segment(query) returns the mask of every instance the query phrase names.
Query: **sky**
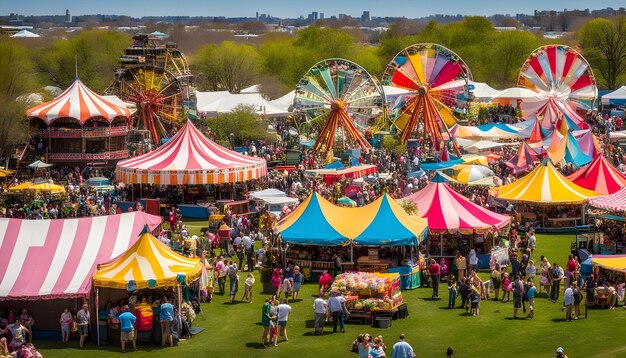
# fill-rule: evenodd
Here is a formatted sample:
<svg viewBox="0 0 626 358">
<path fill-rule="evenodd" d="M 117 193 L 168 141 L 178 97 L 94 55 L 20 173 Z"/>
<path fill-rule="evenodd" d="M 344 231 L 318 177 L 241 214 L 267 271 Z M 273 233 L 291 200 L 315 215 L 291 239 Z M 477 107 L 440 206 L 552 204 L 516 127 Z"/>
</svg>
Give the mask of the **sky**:
<svg viewBox="0 0 626 358">
<path fill-rule="evenodd" d="M 269 14 L 282 18 L 293 18 L 306 15 L 312 11 L 323 12 L 326 17 L 343 13 L 353 16 L 360 16 L 364 10 L 370 11 L 371 16 L 404 16 L 410 18 L 417 18 L 435 14 L 468 15 L 516 14 L 520 13 L 531 14 L 534 10 L 595 9 L 610 7 L 617 8 L 626 6 L 625 0 L 599 0 L 595 1 L 581 0 L 530 0 L 514 1 L 492 0 L 448 0 L 444 1 L 408 0 L 383 1 L 379 0 L 239 0 L 232 1 L 214 0 L 19 0 L 0 0 L 0 15 L 15 13 L 23 15 L 65 15 L 65 9 L 69 9 L 72 15 L 95 14 L 105 14 L 128 15 L 133 17 L 170 15 L 175 16 L 215 16 L 238 17 L 254 17 L 256 12 Z"/>
</svg>

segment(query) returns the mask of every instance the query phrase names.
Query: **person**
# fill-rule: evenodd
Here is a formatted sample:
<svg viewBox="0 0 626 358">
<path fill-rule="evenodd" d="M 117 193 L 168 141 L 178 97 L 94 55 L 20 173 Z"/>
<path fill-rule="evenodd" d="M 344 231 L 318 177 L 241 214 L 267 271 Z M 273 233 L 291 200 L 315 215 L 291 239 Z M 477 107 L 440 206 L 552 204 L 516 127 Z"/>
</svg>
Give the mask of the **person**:
<svg viewBox="0 0 626 358">
<path fill-rule="evenodd" d="M 491 273 L 491 280 L 495 295 L 495 301 L 499 301 L 499 293 L 501 285 L 501 276 L 499 263 L 498 265 L 497 262 Z"/>
<path fill-rule="evenodd" d="M 536 288 L 533 280 L 529 278 L 527 282 L 528 282 L 528 290 L 526 294 L 527 297 L 529 302 L 529 313 L 528 318 L 533 319 L 534 317 L 535 298 L 536 294 Z"/>
<path fill-rule="evenodd" d="M 270 344 L 270 339 L 269 339 L 271 324 L 271 315 L 270 317 L 271 306 L 270 302 L 271 298 L 267 298 L 264 303 L 262 307 L 262 312 L 261 323 L 263 327 L 262 343 L 265 346 Z"/>
<path fill-rule="evenodd" d="M 431 299 L 439 298 L 438 297 L 439 278 L 440 272 L 440 267 L 435 260 L 431 258 L 430 260 L 430 264 L 428 268 L 431 278 L 432 290 L 433 290 Z"/>
<path fill-rule="evenodd" d="M 299 292 L 301 286 L 304 282 L 304 277 L 302 273 L 300 271 L 300 267 L 295 265 L 294 269 L 293 278 L 292 276 L 293 282 L 293 289 L 292 287 L 293 293 L 293 298 L 294 300 L 298 298 Z"/>
<path fill-rule="evenodd" d="M 448 309 L 452 309 L 455 308 L 455 304 L 457 295 L 457 288 L 455 280 L 454 275 L 449 275 L 447 279 L 448 281 L 448 288 L 449 294 Z"/>
<path fill-rule="evenodd" d="M 559 358 L 568 358 L 566 354 L 565 355 L 565 351 L 562 347 L 558 347 L 556 351 L 556 357 Z"/>
<path fill-rule="evenodd" d="M 513 318 L 516 319 L 517 317 L 517 313 L 518 309 L 522 307 L 522 300 L 524 293 L 524 286 L 520 279 L 520 275 L 515 275 L 512 289 L 513 295 L 513 303 L 514 307 L 513 314 Z"/>
<path fill-rule="evenodd" d="M 567 279 L 567 283 L 565 283 L 568 287 L 572 282 L 576 282 L 575 276 L 577 267 L 578 264 L 571 253 L 568 257 L 568 260 L 566 264 L 567 273 L 566 277 Z"/>
<path fill-rule="evenodd" d="M 77 319 L 78 333 L 80 337 L 79 343 L 79 347 L 83 349 L 84 341 L 87 336 L 90 322 L 90 315 L 88 303 L 84 303 L 82 310 L 78 311 L 77 315 Z"/>
<path fill-rule="evenodd" d="M 528 260 L 528 264 L 526 267 L 525 271 L 526 275 L 526 279 L 529 279 L 533 281 L 534 283 L 534 278 L 536 275 L 537 269 L 535 265 L 533 260 Z"/>
<path fill-rule="evenodd" d="M 239 282 L 239 276 L 235 267 L 235 272 L 233 278 L 233 280 L 230 284 L 230 293 L 229 291 L 230 297 L 230 304 L 234 304 L 235 297 L 237 292 L 238 292 Z"/>
<path fill-rule="evenodd" d="M 342 273 L 342 261 L 341 256 L 336 253 L 334 253 L 332 257 L 333 263 L 334 276 L 336 276 Z"/>
<path fill-rule="evenodd" d="M 595 294 L 596 282 L 593 274 L 590 274 L 583 285 L 583 289 L 586 293 L 585 312 L 585 318 L 589 317 L 588 316 L 588 309 L 589 307 L 593 307 L 595 304 Z"/>
<path fill-rule="evenodd" d="M 224 262 L 224 259 L 222 255 L 220 255 L 217 260 L 215 264 L 214 271 L 217 278 L 218 284 L 218 288 L 219 292 L 216 294 L 220 294 L 223 295 L 225 291 L 225 282 L 228 271 Z"/>
<path fill-rule="evenodd" d="M 454 261 L 457 271 L 457 280 L 460 280 L 460 278 L 465 277 L 466 273 L 467 264 L 466 259 L 459 251 L 456 251 L 456 256 Z"/>
<path fill-rule="evenodd" d="M 13 351 L 20 349 L 26 342 L 25 335 L 26 333 L 29 337 L 29 340 L 32 339 L 32 333 L 25 327 L 21 324 L 21 320 L 17 316 L 11 324 L 7 325 L 3 332 L 6 333 L 11 332 L 12 338 L 9 344 L 9 348 Z"/>
<path fill-rule="evenodd" d="M 125 353 L 125 346 L 127 341 L 132 342 L 133 348 L 136 351 L 136 338 L 134 332 L 134 325 L 136 321 L 136 317 L 131 313 L 128 305 L 124 305 L 122 309 L 123 314 L 120 314 L 118 318 L 120 322 L 120 332 L 121 330 L 120 339 L 122 352 Z M 161 311 L 161 316 L 163 313 Z"/>
<path fill-rule="evenodd" d="M 535 232 L 534 228 L 530 228 L 527 232 L 528 249 L 529 248 L 530 249 L 530 253 L 529 257 L 532 258 L 532 254 L 533 254 L 537 244 L 536 243 L 536 239 Z"/>
<path fill-rule="evenodd" d="M 245 281 L 245 284 L 244 293 L 241 300 L 243 301 L 247 298 L 249 298 L 249 303 L 252 303 L 252 291 L 255 280 L 254 276 L 252 272 L 249 272 L 247 277 Z"/>
<path fill-rule="evenodd" d="M 322 295 L 321 295 L 315 299 L 313 305 L 315 318 L 314 323 L 315 331 L 315 335 L 323 335 L 324 323 L 326 317 L 327 319 L 327 303 Z"/>
<path fill-rule="evenodd" d="M 558 300 L 559 296 L 560 287 L 560 283 L 564 276 L 564 273 L 562 268 L 558 266 L 557 262 L 554 262 L 548 273 L 551 283 L 550 298 L 554 304 Z"/>
<path fill-rule="evenodd" d="M 467 278 L 462 278 L 460 282 L 460 284 L 458 288 L 458 292 L 461 297 L 461 308 L 465 309 L 467 312 L 468 308 L 468 298 L 467 300 L 469 293 L 469 286 L 467 282 Z"/>
<path fill-rule="evenodd" d="M 275 290 L 275 294 L 278 298 L 280 294 L 280 287 L 282 279 L 282 269 L 279 267 L 275 267 L 272 272 L 272 274 L 271 283 Z"/>
<path fill-rule="evenodd" d="M 576 320 L 579 318 L 580 314 L 580 303 L 582 302 L 583 298 L 581 291 L 576 282 L 573 282 L 572 284 L 574 303 L 574 314 L 573 319 Z"/>
<path fill-rule="evenodd" d="M 319 280 L 320 294 L 325 295 L 333 281 L 333 279 L 326 269 L 324 270 Z"/>
<path fill-rule="evenodd" d="M 270 324 L 271 324 L 270 335 L 270 342 L 274 341 L 273 342 L 274 346 L 278 346 L 278 321 L 277 323 L 278 317 L 278 300 L 273 298 L 272 298 L 270 302 L 271 303 L 270 310 L 270 314 L 269 314 L 271 319 Z"/>
<path fill-rule="evenodd" d="M 6 337 L 2 337 L 1 339 L 0 337 L 0 358 L 13 358 L 13 357 L 10 353 L 7 344 L 7 339 Z"/>
<path fill-rule="evenodd" d="M 160 314 L 159 314 L 161 330 L 161 346 L 164 347 L 168 344 L 173 347 L 173 339 L 171 333 L 170 327 L 172 322 L 174 318 L 173 314 L 174 310 L 174 306 L 171 304 L 166 296 L 164 296 L 160 308 Z"/>
<path fill-rule="evenodd" d="M 448 347 L 446 351 L 446 356 L 449 358 L 453 358 L 454 356 L 454 351 L 452 347 Z"/>
<path fill-rule="evenodd" d="M 229 291 L 232 296 L 232 294 L 234 286 L 238 284 L 238 282 L 236 282 L 238 278 L 238 267 L 236 263 L 231 260 L 232 261 L 229 261 L 227 269 L 228 273 L 229 281 Z"/>
<path fill-rule="evenodd" d="M 573 306 L 574 301 L 573 294 L 573 289 L 571 285 L 565 290 L 564 294 L 563 309 L 565 312 L 565 316 L 567 321 L 571 321 L 571 317 Z"/>
<path fill-rule="evenodd" d="M 503 293 L 502 302 L 509 302 L 510 300 L 510 294 L 512 289 L 512 285 L 508 273 L 504 272 L 503 274 L 502 287 Z M 505 299 L 506 296 L 506 301 Z"/>
<path fill-rule="evenodd" d="M 35 321 L 32 316 L 29 312 L 27 308 L 23 307 L 20 316 L 21 324 L 25 327 L 30 331 L 32 332 L 32 326 L 36 325 L 35 324 Z"/>
<path fill-rule="evenodd" d="M 62 335 L 62 342 L 68 342 L 69 340 L 70 335 L 71 331 L 71 327 L 73 323 L 73 318 L 72 314 L 67 307 L 65 307 L 63 312 L 61 315 L 60 319 L 60 323 Z"/>
<path fill-rule="evenodd" d="M 478 316 L 479 314 L 480 297 L 480 293 L 477 287 L 472 284 L 471 286 L 470 284 L 470 290 L 468 295 L 468 299 L 470 303 L 470 306 L 472 310 L 472 315 L 474 316 Z"/>
<path fill-rule="evenodd" d="M 371 336 L 367 333 L 360 335 L 357 339 L 359 343 L 357 344 L 359 358 L 370 358 L 370 354 L 372 346 L 371 341 Z"/>
<path fill-rule="evenodd" d="M 548 260 L 545 256 L 541 255 L 540 272 L 540 281 L 539 292 L 541 293 L 542 288 L 546 293 L 549 293 L 551 285 L 551 283 L 549 277 L 549 271 L 551 267 L 551 266 Z"/>
<path fill-rule="evenodd" d="M 278 305 L 277 312 L 278 310 L 277 317 L 279 331 L 279 335 L 284 337 L 285 341 L 288 341 L 288 337 L 286 328 L 287 328 L 288 317 L 292 309 L 288 304 L 288 299 L 284 298 L 282 304 Z"/>
<path fill-rule="evenodd" d="M 288 304 L 288 300 L 292 292 L 293 286 L 292 278 L 287 278 L 286 276 L 283 280 L 281 287 L 281 292 L 284 293 L 285 299 Z"/>
<path fill-rule="evenodd" d="M 340 293 L 336 291 L 332 291 L 329 298 L 328 303 L 328 307 L 333 320 L 333 333 L 337 333 L 337 325 L 339 324 L 342 333 L 345 333 L 344 320 L 344 308 L 346 300 Z"/>
<path fill-rule="evenodd" d="M 469 261 L 470 269 L 475 270 L 479 262 L 478 257 L 474 248 L 471 248 L 469 254 Z"/>
<path fill-rule="evenodd" d="M 382 338 L 382 336 L 379 336 L 373 339 L 373 346 L 371 346 L 370 353 L 371 358 L 385 358 L 386 356 L 384 344 Z"/>
<path fill-rule="evenodd" d="M 391 358 L 412 358 L 416 356 L 414 350 L 409 343 L 405 342 L 405 334 L 400 334 L 398 342 L 393 345 L 392 351 Z"/>
</svg>

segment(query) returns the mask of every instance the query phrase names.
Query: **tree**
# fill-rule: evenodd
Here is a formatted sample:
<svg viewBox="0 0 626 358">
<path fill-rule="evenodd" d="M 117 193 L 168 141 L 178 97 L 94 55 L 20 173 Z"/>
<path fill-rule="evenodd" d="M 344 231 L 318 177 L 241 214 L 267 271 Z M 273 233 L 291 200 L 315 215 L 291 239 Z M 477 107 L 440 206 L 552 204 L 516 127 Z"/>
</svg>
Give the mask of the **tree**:
<svg viewBox="0 0 626 358">
<path fill-rule="evenodd" d="M 505 87 L 510 86 L 516 81 L 520 68 L 531 52 L 542 44 L 538 37 L 526 31 L 515 30 L 517 31 L 507 31 L 499 33 L 494 37 L 491 46 L 487 48 L 487 60 L 485 68 L 485 75 L 482 79 L 489 79 L 491 83 L 495 86 Z"/>
<path fill-rule="evenodd" d="M 584 25 L 579 31 L 578 36 L 580 39 L 584 54 L 592 66 L 601 76 L 599 77 L 601 86 L 611 89 L 615 89 L 626 80 L 626 17 L 622 16 L 618 16 L 611 20 L 599 18 L 591 21 Z"/>
<path fill-rule="evenodd" d="M 5 163 L 8 158 L 15 152 L 15 148 L 20 145 L 26 143 L 29 137 L 29 133 L 27 123 L 24 119 L 25 107 L 20 101 L 17 101 L 13 98 L 2 96 L 0 99 L 0 108 L 3 108 L 0 112 L 0 163 Z"/>
<path fill-rule="evenodd" d="M 276 136 L 267 131 L 268 122 L 257 117 L 254 108 L 248 106 L 240 105 L 231 112 L 224 114 L 220 114 L 218 117 L 205 119 L 205 123 L 209 129 L 216 134 L 216 139 L 223 144 L 230 144 L 230 146 L 243 146 L 247 145 L 253 140 L 275 140 Z"/>
<path fill-rule="evenodd" d="M 192 66 L 195 69 L 198 76 L 197 82 L 200 88 L 214 91 L 221 90 L 226 90 L 232 93 L 238 93 L 243 89 L 251 85 L 255 84 L 258 79 L 260 62 L 259 54 L 254 46 L 237 44 L 226 40 L 219 45 L 206 45 L 201 48 L 193 59 Z"/>
</svg>

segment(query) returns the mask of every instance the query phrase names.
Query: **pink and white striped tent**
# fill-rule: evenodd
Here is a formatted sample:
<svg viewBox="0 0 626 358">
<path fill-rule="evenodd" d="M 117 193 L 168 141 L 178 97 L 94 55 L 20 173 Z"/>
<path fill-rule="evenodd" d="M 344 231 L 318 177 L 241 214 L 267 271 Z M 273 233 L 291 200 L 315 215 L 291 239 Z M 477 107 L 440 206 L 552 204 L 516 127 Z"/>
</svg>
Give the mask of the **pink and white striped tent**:
<svg viewBox="0 0 626 358">
<path fill-rule="evenodd" d="M 594 207 L 610 211 L 621 212 L 626 212 L 626 185 L 616 192 L 612 194 L 594 197 L 587 199 L 587 204 Z"/>
<path fill-rule="evenodd" d="M 459 232 L 466 235 L 500 230 L 510 224 L 511 217 L 495 213 L 473 203 L 465 197 L 452 190 L 441 175 L 437 174 L 429 184 L 418 192 L 404 198 L 404 200 L 412 201 L 417 207 L 419 216 L 427 219 L 429 231 L 433 234 L 455 233 Z"/>
<path fill-rule="evenodd" d="M 89 118 L 100 117 L 104 118 L 110 122 L 117 117 L 123 117 L 130 120 L 131 113 L 127 108 L 118 106 L 95 93 L 76 78 L 72 85 L 66 89 L 63 93 L 51 101 L 41 104 L 27 110 L 26 115 L 31 118 L 40 118 L 49 125 L 55 120 L 59 118 L 73 118 L 84 124 Z"/>
<path fill-rule="evenodd" d="M 166 185 L 201 184 L 217 184 L 241 182 L 260 178 L 267 175 L 267 167 L 264 158 L 246 156 L 227 149 L 206 138 L 194 125 L 190 120 L 164 145 L 155 150 L 140 156 L 118 162 L 116 169 L 117 180 L 130 184 L 145 184 L 150 183 Z"/>
<path fill-rule="evenodd" d="M 34 300 L 82 297 L 90 294 L 91 280 L 98 264 L 107 262 L 123 253 L 136 242 L 145 226 L 153 231 L 160 223 L 162 218 L 141 212 L 134 212 L 116 215 L 69 219 L 47 220 L 0 219 L 0 300 Z"/>
</svg>

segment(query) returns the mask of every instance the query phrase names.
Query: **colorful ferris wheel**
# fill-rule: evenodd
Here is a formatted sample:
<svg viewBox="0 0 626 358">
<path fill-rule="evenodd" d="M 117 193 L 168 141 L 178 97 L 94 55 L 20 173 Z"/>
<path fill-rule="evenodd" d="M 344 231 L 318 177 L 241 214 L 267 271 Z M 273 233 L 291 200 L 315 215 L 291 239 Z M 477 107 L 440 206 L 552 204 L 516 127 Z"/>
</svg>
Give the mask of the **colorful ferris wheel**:
<svg viewBox="0 0 626 358">
<path fill-rule="evenodd" d="M 595 78 L 588 62 L 580 53 L 570 47 L 563 45 L 546 45 L 535 50 L 524 63 L 518 77 L 518 86 L 530 89 L 540 94 L 540 100 L 538 104 L 528 105 L 525 109 L 526 114 L 530 116 L 538 113 L 540 117 L 546 110 L 546 104 L 555 107 L 572 122 L 577 125 L 585 120 L 578 115 L 592 109 L 597 96 L 597 90 Z"/>
<path fill-rule="evenodd" d="M 311 150 L 326 154 L 331 159 L 335 148 L 349 148 L 357 146 L 365 149 L 371 146 L 365 138 L 364 134 L 382 112 L 384 97 L 382 89 L 374 77 L 356 63 L 343 59 L 333 58 L 321 61 L 311 67 L 298 83 L 295 90 L 294 107 L 295 111 L 304 115 L 309 123 L 321 125 L 317 139 Z"/>
<path fill-rule="evenodd" d="M 435 150 L 440 150 L 441 143 L 449 137 L 449 130 L 456 122 L 453 110 L 466 108 L 471 97 L 468 82 L 473 79 L 470 70 L 460 57 L 452 51 L 443 46 L 429 43 L 411 45 L 399 52 L 388 65 L 383 75 L 382 84 L 406 90 L 405 94 L 399 97 L 390 107 L 389 118 L 400 133 L 400 137 L 403 144 L 414 135 L 424 136 L 432 140 Z"/>
</svg>

